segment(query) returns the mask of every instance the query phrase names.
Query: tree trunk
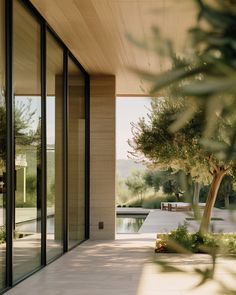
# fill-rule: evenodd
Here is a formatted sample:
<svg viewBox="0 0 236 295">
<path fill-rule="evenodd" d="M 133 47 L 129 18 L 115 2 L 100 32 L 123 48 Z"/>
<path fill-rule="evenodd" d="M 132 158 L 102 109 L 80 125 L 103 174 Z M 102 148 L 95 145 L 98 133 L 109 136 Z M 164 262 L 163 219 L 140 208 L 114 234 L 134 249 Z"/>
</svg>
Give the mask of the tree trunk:
<svg viewBox="0 0 236 295">
<path fill-rule="evenodd" d="M 224 198 L 225 208 L 229 208 L 229 195 L 227 192 Z"/>
<path fill-rule="evenodd" d="M 197 206 L 199 203 L 199 198 L 200 192 L 202 185 L 201 183 L 197 182 L 195 182 L 194 185 L 194 192 L 193 201 L 193 205 Z"/>
<path fill-rule="evenodd" d="M 204 233 L 208 232 L 210 223 L 211 213 L 212 215 L 212 210 L 214 206 L 219 188 L 223 178 L 227 171 L 224 169 L 218 169 L 218 171 L 214 171 L 214 175 L 213 180 L 211 184 L 210 191 L 209 191 L 207 199 L 206 204 L 201 222 L 199 231 L 203 233 Z"/>
<path fill-rule="evenodd" d="M 199 206 L 199 198 L 200 192 L 202 185 L 202 184 L 198 182 L 194 182 L 194 188 L 193 203 L 193 207 L 194 217 L 199 220 L 201 217 Z"/>
<path fill-rule="evenodd" d="M 175 193 L 175 197 L 176 196 L 178 203 L 180 200 L 179 193 Z"/>
</svg>

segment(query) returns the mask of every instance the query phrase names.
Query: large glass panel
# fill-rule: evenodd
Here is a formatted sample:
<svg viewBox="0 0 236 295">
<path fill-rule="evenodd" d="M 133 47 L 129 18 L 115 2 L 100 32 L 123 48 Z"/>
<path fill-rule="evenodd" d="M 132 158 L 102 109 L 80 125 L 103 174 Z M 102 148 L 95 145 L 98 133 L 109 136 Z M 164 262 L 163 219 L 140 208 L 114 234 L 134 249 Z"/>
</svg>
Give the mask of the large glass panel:
<svg viewBox="0 0 236 295">
<path fill-rule="evenodd" d="M 85 85 L 84 78 L 79 69 L 73 61 L 69 58 L 68 67 L 68 80 L 69 94 L 68 107 L 69 111 L 68 142 L 68 199 L 69 221 L 69 248 L 74 246 L 84 239 L 84 230 L 85 224 L 84 220 L 85 202 L 85 162 L 85 116 L 84 89 Z"/>
<path fill-rule="evenodd" d="M 6 192 L 6 152 L 7 154 L 6 145 L 6 118 L 5 95 L 5 49 L 4 51 L 5 45 L 5 15 L 4 0 L 0 0 L 0 290 L 5 287 L 5 276 L 6 262 L 6 258 L 5 227 L 5 214 Z"/>
<path fill-rule="evenodd" d="M 15 192 L 15 210 L 14 223 L 15 227 L 13 247 L 13 264 L 14 262 L 13 277 L 14 281 L 18 280 L 40 266 L 41 260 L 41 190 L 41 107 L 40 58 L 40 25 L 23 5 L 17 0 L 13 0 L 13 15 L 13 66 L 14 88 L 15 129 L 15 177 L 16 181 Z"/>
<path fill-rule="evenodd" d="M 63 252 L 63 172 L 64 174 L 63 167 L 63 51 L 62 49 L 55 40 L 53 36 L 48 31 L 47 36 L 47 98 L 46 102 L 47 112 L 47 261 L 49 261 Z"/>
</svg>

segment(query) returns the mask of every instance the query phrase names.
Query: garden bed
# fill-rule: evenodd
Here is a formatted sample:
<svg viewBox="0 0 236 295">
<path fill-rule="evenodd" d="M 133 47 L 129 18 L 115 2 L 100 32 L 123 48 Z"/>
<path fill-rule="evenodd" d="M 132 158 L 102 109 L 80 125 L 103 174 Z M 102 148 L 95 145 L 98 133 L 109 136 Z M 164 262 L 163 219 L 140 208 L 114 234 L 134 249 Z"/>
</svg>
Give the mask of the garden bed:
<svg viewBox="0 0 236 295">
<path fill-rule="evenodd" d="M 198 232 L 196 233 L 192 233 L 188 232 L 186 223 L 180 226 L 175 230 L 167 234 L 161 234 L 157 236 L 155 250 L 156 253 L 209 253 L 213 251 L 220 254 L 236 254 L 236 233 L 210 233 L 202 235 Z"/>
</svg>

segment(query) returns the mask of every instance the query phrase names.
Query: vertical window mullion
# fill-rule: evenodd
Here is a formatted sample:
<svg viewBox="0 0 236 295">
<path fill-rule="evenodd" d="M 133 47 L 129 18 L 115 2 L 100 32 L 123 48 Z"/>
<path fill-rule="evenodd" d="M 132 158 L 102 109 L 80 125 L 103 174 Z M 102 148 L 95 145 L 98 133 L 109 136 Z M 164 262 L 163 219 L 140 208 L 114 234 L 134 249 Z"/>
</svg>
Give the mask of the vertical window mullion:
<svg viewBox="0 0 236 295">
<path fill-rule="evenodd" d="M 42 21 L 41 26 L 41 109 L 42 113 L 41 124 L 41 172 L 42 170 L 41 179 L 41 236 L 41 265 L 44 266 L 46 265 L 46 234 L 47 228 L 46 230 L 47 220 L 47 200 L 46 196 L 47 192 L 47 180 L 46 169 L 47 165 L 46 142 L 46 23 Z"/>
<path fill-rule="evenodd" d="M 13 57 L 13 8 L 12 10 L 13 5 L 12 0 L 8 0 L 5 2 L 6 12 L 6 101 L 7 123 L 7 161 L 6 165 L 7 173 L 6 189 L 7 187 L 6 210 L 6 246 L 7 244 L 6 253 L 6 283 L 7 287 L 11 287 L 13 283 L 13 216 L 14 216 L 13 212 L 14 208 L 13 209 L 14 202 L 13 202 L 15 191 L 15 164 L 14 157 L 15 159 L 14 146 L 14 119 L 13 96 L 13 85 L 12 81 L 13 77 L 13 61 L 12 63 Z"/>
<path fill-rule="evenodd" d="M 63 119 L 64 123 L 63 134 L 63 155 L 64 165 L 63 163 L 64 169 L 64 196 L 63 217 L 63 248 L 64 252 L 68 252 L 68 49 L 64 48 L 64 89 L 63 110 Z"/>
<path fill-rule="evenodd" d="M 90 82 L 89 75 L 86 75 L 85 82 L 85 116 L 86 120 L 85 129 L 85 239 L 89 239 L 90 235 L 90 180 L 90 129 Z"/>
</svg>

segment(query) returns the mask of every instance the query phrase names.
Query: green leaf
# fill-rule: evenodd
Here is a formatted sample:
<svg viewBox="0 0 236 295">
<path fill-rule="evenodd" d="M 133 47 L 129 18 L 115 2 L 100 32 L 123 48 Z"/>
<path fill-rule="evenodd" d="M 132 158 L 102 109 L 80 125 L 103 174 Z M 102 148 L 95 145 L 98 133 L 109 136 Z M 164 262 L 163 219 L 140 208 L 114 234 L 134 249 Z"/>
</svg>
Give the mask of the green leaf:
<svg viewBox="0 0 236 295">
<path fill-rule="evenodd" d="M 205 4 L 204 3 L 202 0 L 196 0 L 196 1 L 200 8 L 201 9 L 200 14 L 200 19 L 203 18 L 204 18 L 214 27 L 216 27 L 226 29 L 227 27 L 231 27 L 235 28 L 236 26 L 236 20 L 234 15 L 229 12 L 231 11 L 222 9 L 220 10 L 216 9 Z"/>
<path fill-rule="evenodd" d="M 175 132 L 176 132 L 185 126 L 193 117 L 196 112 L 197 108 L 196 106 L 192 106 L 185 110 L 185 112 L 184 112 L 179 115 L 178 116 L 177 120 L 172 124 L 169 127 L 170 132 L 174 133 Z"/>
<path fill-rule="evenodd" d="M 236 93 L 236 79 L 234 76 L 233 78 L 219 79 L 215 79 L 211 81 L 208 80 L 207 82 L 203 81 L 201 81 L 187 85 L 182 87 L 183 93 L 184 95 L 197 96 L 205 96 L 212 95 L 216 93 L 223 93 L 221 92 L 230 93 Z"/>
<path fill-rule="evenodd" d="M 173 70 L 157 75 L 153 77 L 154 83 L 153 82 L 154 85 L 151 90 L 150 94 L 153 95 L 159 90 L 162 89 L 162 88 L 172 84 L 172 83 L 176 83 L 183 79 L 187 77 L 190 77 L 202 71 L 205 66 L 201 67 L 197 67 L 195 68 L 187 67 L 177 68 Z"/>
</svg>

